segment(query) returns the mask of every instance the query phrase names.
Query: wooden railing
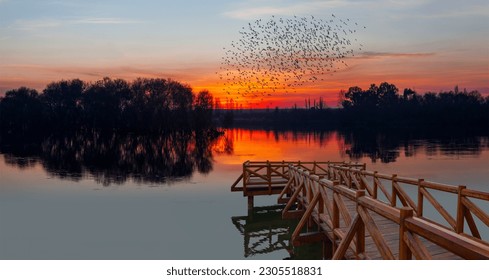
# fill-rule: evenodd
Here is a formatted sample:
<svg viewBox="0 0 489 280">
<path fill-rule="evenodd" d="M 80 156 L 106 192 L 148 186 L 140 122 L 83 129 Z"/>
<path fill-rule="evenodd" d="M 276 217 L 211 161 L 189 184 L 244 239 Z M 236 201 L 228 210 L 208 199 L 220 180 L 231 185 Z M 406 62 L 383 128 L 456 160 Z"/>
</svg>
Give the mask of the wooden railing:
<svg viewBox="0 0 489 280">
<path fill-rule="evenodd" d="M 406 178 L 366 171 L 363 165 L 341 165 L 327 164 L 328 168 L 319 175 L 299 165 L 290 164 L 287 172 L 290 180 L 279 196 L 279 200 L 288 201 L 283 212 L 284 217 L 301 217 L 292 235 L 292 241 L 295 246 L 313 240 L 318 240 L 327 236 L 333 242 L 333 259 L 351 258 L 364 259 L 372 258 L 377 255 L 384 259 L 411 259 L 413 256 L 418 259 L 461 257 L 467 259 L 489 259 L 489 244 L 481 238 L 481 234 L 473 216 L 478 217 L 485 231 L 489 225 L 488 214 L 472 200 L 488 205 L 489 193 L 468 189 L 462 186 L 457 187 L 415 179 Z M 442 205 L 431 192 L 438 191 L 445 195 L 453 195 L 457 202 L 455 219 Z M 426 200 L 444 220 L 447 225 L 442 224 L 432 217 L 426 216 L 423 210 Z M 314 224 L 319 229 L 312 234 L 304 234 L 304 227 L 311 228 Z M 470 235 L 464 229 L 465 221 L 470 229 Z M 409 192 L 417 194 L 415 198 L 410 197 Z M 414 188 L 415 192 L 406 188 Z"/>
<path fill-rule="evenodd" d="M 247 161 L 243 163 L 242 169 L 242 173 L 235 182 L 231 185 L 231 191 L 242 191 L 245 196 L 250 196 L 264 194 L 278 194 L 289 181 L 289 164 L 292 164 L 303 169 L 322 176 L 328 176 L 329 165 L 356 167 L 364 167 L 364 165 L 354 164 L 343 162 L 320 162 L 312 161 L 308 162 L 296 161 Z M 240 182 L 242 182 L 242 187 L 238 186 Z"/>
<path fill-rule="evenodd" d="M 388 175 L 356 168 L 346 168 L 342 166 L 329 165 L 329 179 L 335 180 L 351 189 L 365 190 L 367 194 L 371 197 L 385 202 L 391 206 L 395 207 L 399 204 L 405 207 L 409 207 L 413 209 L 413 216 L 435 223 L 439 223 L 441 226 L 460 234 L 464 234 L 481 240 L 481 235 L 479 229 L 475 221 L 474 215 L 484 224 L 489 228 L 489 215 L 478 205 L 489 202 L 489 193 L 475 190 L 468 189 L 464 186 L 455 186 L 426 181 L 423 179 L 415 179 L 402 177 L 395 175 Z M 439 200 L 434 192 L 438 192 L 438 196 L 444 196 L 446 200 L 451 200 L 456 203 L 447 206 L 456 206 L 455 215 L 451 214 Z M 427 202 L 434 209 L 441 219 L 437 219 L 432 214 L 428 216 L 424 208 Z M 466 232 L 465 227 L 466 223 L 470 232 Z"/>
</svg>

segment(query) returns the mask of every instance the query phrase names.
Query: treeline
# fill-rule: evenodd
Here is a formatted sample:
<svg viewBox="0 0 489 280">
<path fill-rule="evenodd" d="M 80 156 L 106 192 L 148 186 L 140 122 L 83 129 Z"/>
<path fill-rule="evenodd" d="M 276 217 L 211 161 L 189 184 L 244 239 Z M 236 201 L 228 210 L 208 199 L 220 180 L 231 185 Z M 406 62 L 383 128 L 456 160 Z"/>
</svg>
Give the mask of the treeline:
<svg viewBox="0 0 489 280">
<path fill-rule="evenodd" d="M 489 132 L 489 97 L 484 98 L 478 91 L 459 90 L 457 86 L 453 90 L 436 93 L 430 92 L 421 95 L 411 89 L 406 89 L 401 93 L 395 85 L 384 82 L 378 86 L 373 84 L 366 90 L 356 86 L 350 88 L 346 91 L 340 92 L 340 103 L 342 108 L 327 108 L 316 106 L 303 108 L 255 110 L 235 110 L 233 117 L 234 122 L 233 126 L 240 127 L 275 129 L 293 129 L 297 130 L 318 129 L 368 128 L 397 128 L 428 129 L 451 127 Z"/>
<path fill-rule="evenodd" d="M 367 90 L 354 86 L 340 93 L 340 109 L 326 108 L 320 100 L 319 105 L 305 108 L 254 110 L 213 110 L 213 96 L 207 90 L 194 94 L 189 86 L 172 80 L 139 78 L 130 83 L 120 79 L 105 78 L 93 83 L 87 83 L 78 79 L 50 83 L 42 92 L 23 87 L 9 91 L 0 101 L 0 126 L 2 134 L 34 133 L 86 129 L 102 129 L 126 132 L 158 133 L 168 131 L 185 130 L 190 131 L 211 128 L 214 123 L 226 127 L 239 127 L 281 129 L 341 129 L 347 127 L 380 127 L 384 128 L 397 127 L 410 127 L 414 129 L 452 127 L 489 131 L 489 97 L 484 98 L 478 91 L 459 90 L 457 86 L 451 91 L 420 94 L 411 89 L 406 89 L 401 93 L 395 85 L 385 82 L 378 85 L 372 84 Z"/>
<path fill-rule="evenodd" d="M 208 91 L 202 91 L 195 95 L 189 86 L 172 80 L 139 78 L 131 82 L 120 79 L 105 78 L 92 83 L 88 83 L 78 79 L 58 81 L 48 84 L 42 92 L 24 87 L 6 92 L 5 96 L 0 101 L 0 125 L 2 134 L 34 133 L 86 129 L 101 129 L 126 132 L 159 133 L 164 131 L 197 130 L 212 128 L 213 97 Z"/>
<path fill-rule="evenodd" d="M 342 122 L 353 125 L 364 124 L 392 125 L 439 126 L 463 126 L 489 128 L 489 97 L 484 98 L 478 91 L 461 91 L 456 87 L 450 91 L 443 91 L 438 93 L 430 92 L 419 94 L 411 89 L 405 89 L 401 95 L 396 85 L 385 82 L 378 86 L 373 84 L 366 90 L 356 86 L 350 88 L 345 92 L 341 93 L 341 104 L 344 109 L 342 113 Z"/>
</svg>

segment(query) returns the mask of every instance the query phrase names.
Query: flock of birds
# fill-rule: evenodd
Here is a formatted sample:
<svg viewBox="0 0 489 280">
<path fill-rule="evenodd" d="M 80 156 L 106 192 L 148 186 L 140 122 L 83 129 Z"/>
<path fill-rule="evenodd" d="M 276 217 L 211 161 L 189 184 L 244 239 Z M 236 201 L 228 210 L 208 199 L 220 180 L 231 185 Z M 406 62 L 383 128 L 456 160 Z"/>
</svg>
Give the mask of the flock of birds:
<svg viewBox="0 0 489 280">
<path fill-rule="evenodd" d="M 223 48 L 224 54 L 221 63 L 220 71 L 216 72 L 224 86 L 224 92 L 238 100 L 240 95 L 248 99 L 262 98 L 277 93 L 287 93 L 292 92 L 308 83 L 323 81 L 327 75 L 331 75 L 341 69 L 348 66 L 345 58 L 355 56 L 355 52 L 363 47 L 356 38 L 357 30 L 367 28 L 347 18 L 345 20 L 338 18 L 333 14 L 330 19 L 320 19 L 313 16 L 284 18 L 272 16 L 269 20 L 259 19 L 242 28 L 239 33 L 241 38 L 236 41 L 232 41 L 229 47 Z"/>
</svg>

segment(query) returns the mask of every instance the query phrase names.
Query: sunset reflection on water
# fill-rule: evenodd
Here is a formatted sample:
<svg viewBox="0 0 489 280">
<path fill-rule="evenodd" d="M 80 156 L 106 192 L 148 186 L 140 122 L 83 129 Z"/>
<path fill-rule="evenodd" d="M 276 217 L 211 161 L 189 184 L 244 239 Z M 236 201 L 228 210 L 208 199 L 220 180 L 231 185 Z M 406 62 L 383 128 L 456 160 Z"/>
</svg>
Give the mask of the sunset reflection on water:
<svg viewBox="0 0 489 280">
<path fill-rule="evenodd" d="M 290 257 L 289 248 L 282 246 L 282 238 L 272 250 L 265 249 L 262 253 L 252 253 L 242 246 L 247 234 L 255 234 L 248 228 L 241 233 L 236 226 L 236 220 L 253 228 L 259 218 L 247 216 L 246 201 L 241 194 L 230 191 L 230 186 L 241 174 L 243 161 L 297 161 L 358 161 L 366 164 L 369 170 L 455 185 L 465 185 L 470 188 L 489 192 L 489 140 L 484 136 L 449 138 L 385 136 L 378 134 L 357 134 L 345 131 L 304 132 L 239 129 L 227 129 L 223 137 L 198 147 L 192 139 L 188 145 L 177 145 L 180 150 L 176 162 L 185 163 L 185 173 L 177 172 L 176 167 L 169 166 L 171 172 L 152 169 L 166 167 L 160 161 L 168 162 L 171 157 L 144 156 L 145 162 L 131 162 L 127 156 L 121 165 L 118 149 L 108 149 L 117 161 L 107 161 L 111 169 L 99 164 L 91 167 L 90 161 L 65 158 L 62 162 L 57 158 L 72 155 L 71 151 L 82 151 L 74 146 L 72 150 L 59 146 L 57 156 L 45 149 L 2 149 L 0 160 L 0 259 L 260 259 L 281 259 Z M 256 197 L 255 206 L 266 207 L 276 204 L 275 196 Z M 154 143 L 142 139 L 109 138 L 122 147 L 124 143 Z M 276 223 L 277 239 L 290 227 L 275 219 L 269 223 Z M 76 169 L 60 166 L 59 162 L 79 164 L 82 168 Z M 312 258 L 308 248 L 304 254 L 298 258 Z M 452 212 L 450 201 L 440 201 Z M 160 140 L 164 147 L 173 147 L 172 143 Z M 154 177 L 160 173 L 171 178 Z M 153 159 L 156 164 L 153 168 L 148 159 Z M 195 236 L 196 229 L 204 229 L 199 231 L 199 239 Z M 68 174 L 70 170 L 76 170 L 77 174 Z M 97 157 L 104 157 L 105 153 L 98 153 Z M 205 162 L 206 169 L 199 168 Z M 159 148 L 149 144 L 155 151 Z M 260 220 L 259 225 L 268 223 Z M 93 147 L 94 151 L 102 151 Z"/>
<path fill-rule="evenodd" d="M 299 161 L 352 161 L 366 163 L 369 170 L 440 181 L 449 184 L 465 184 L 481 190 L 489 189 L 489 169 L 487 164 L 489 160 L 489 138 L 483 136 L 477 137 L 463 137 L 448 139 L 423 139 L 395 137 L 387 137 L 379 134 L 367 135 L 353 135 L 349 132 L 329 131 L 282 131 L 238 129 L 226 130 L 224 137 L 219 140 L 217 145 L 232 147 L 233 154 L 219 153 L 216 157 L 217 164 L 232 165 L 240 165 L 247 160 L 254 161 Z"/>
</svg>

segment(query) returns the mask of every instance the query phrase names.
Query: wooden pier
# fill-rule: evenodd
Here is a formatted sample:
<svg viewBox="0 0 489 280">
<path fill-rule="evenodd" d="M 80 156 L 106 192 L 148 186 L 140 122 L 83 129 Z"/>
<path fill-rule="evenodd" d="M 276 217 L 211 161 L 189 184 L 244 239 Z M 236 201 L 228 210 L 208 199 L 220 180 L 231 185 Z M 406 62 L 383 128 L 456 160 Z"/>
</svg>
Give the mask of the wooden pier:
<svg viewBox="0 0 489 280">
<path fill-rule="evenodd" d="M 292 234 L 291 241 L 294 246 L 316 242 L 331 242 L 332 251 L 327 254 L 336 259 L 489 259 L 489 243 L 487 239 L 489 232 L 489 193 L 458 186 L 449 185 L 369 171 L 364 164 L 337 162 L 252 162 L 248 161 L 243 164 L 243 172 L 230 189 L 241 192 L 248 198 L 248 207 L 253 208 L 253 196 L 278 194 L 278 203 L 286 204 L 282 213 L 283 219 L 294 218 L 301 219 Z M 445 201 L 453 201 L 449 206 Z"/>
</svg>

